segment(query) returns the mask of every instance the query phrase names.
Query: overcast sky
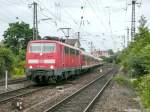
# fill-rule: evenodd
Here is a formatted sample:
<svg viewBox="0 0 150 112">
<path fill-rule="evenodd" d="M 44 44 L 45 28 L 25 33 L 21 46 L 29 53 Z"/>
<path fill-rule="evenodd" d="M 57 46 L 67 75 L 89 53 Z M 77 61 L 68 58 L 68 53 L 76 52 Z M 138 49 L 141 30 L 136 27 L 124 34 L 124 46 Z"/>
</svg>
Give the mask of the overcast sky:
<svg viewBox="0 0 150 112">
<path fill-rule="evenodd" d="M 122 36 L 126 36 L 126 29 L 131 26 L 131 5 L 130 5 L 132 0 L 34 0 L 34 1 L 38 3 L 38 16 L 39 24 L 38 22 L 39 32 L 41 36 L 57 36 L 65 38 L 63 33 L 58 29 L 62 27 L 67 27 L 71 28 L 70 35 L 72 36 L 69 38 L 77 38 L 77 32 L 81 32 L 81 44 L 86 50 L 90 50 L 90 42 L 92 42 L 96 49 L 106 50 L 107 49 L 111 49 L 115 50 L 122 49 L 122 43 L 123 41 Z M 3 32 L 8 28 L 8 24 L 14 22 L 19 21 L 23 21 L 27 23 L 32 27 L 32 21 L 33 9 L 30 4 L 32 4 L 33 0 L 0 0 L 0 8 L 1 6 L 0 15 L 0 40 L 4 39 L 3 38 Z M 149 12 L 150 8 L 150 0 L 137 0 L 137 3 L 143 3 L 136 5 L 136 28 L 138 25 L 138 21 L 141 15 L 143 15 L 147 18 L 149 26 L 150 16 Z M 44 21 L 40 19 L 52 18 L 49 20 Z M 16 19 L 17 16 L 20 19 Z M 81 16 L 83 18 L 81 21 Z"/>
</svg>

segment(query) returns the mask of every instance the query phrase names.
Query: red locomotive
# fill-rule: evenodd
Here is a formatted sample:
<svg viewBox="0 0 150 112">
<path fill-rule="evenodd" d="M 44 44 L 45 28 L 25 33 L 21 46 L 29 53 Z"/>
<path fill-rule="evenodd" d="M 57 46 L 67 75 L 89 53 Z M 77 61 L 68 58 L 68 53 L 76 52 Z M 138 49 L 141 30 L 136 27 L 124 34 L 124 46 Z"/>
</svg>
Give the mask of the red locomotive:
<svg viewBox="0 0 150 112">
<path fill-rule="evenodd" d="M 34 82 L 41 83 L 47 83 L 51 81 L 57 81 L 65 78 L 65 79 L 72 75 L 79 74 L 82 72 L 84 72 L 91 69 L 92 68 L 101 65 L 101 61 L 100 59 L 87 54 L 79 49 L 64 43 L 58 41 L 48 40 L 37 40 L 33 41 L 30 41 L 28 44 L 26 56 L 26 72 L 27 78 L 34 81 Z"/>
</svg>

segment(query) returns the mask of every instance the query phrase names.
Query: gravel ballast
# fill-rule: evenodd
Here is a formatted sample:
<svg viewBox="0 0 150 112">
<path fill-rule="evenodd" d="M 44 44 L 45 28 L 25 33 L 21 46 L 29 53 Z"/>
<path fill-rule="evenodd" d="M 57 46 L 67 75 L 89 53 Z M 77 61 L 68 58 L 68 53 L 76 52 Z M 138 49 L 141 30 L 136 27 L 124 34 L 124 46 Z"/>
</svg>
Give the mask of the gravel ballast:
<svg viewBox="0 0 150 112">
<path fill-rule="evenodd" d="M 23 111 L 30 112 L 41 112 L 48 107 L 45 106 L 48 105 L 53 105 L 64 98 L 76 91 L 80 88 L 82 87 L 90 81 L 91 81 L 102 74 L 104 74 L 108 69 L 112 69 L 110 68 L 104 68 L 102 73 L 99 72 L 102 70 L 98 69 L 93 72 L 78 76 L 77 78 L 73 80 L 69 80 L 62 84 L 56 85 L 56 86 L 49 89 L 47 89 L 22 97 L 23 101 Z M 12 102 L 7 102 L 9 103 L 1 104 L 0 107 L 0 112 L 9 112 L 16 111 L 18 110 L 13 107 L 12 106 Z"/>
<path fill-rule="evenodd" d="M 113 80 L 110 85 L 106 88 L 103 94 L 97 101 L 93 107 L 92 111 L 90 112 L 141 112 L 141 110 L 137 95 L 135 93 L 132 88 L 131 88 L 124 86 L 119 85 L 117 82 Z"/>
</svg>

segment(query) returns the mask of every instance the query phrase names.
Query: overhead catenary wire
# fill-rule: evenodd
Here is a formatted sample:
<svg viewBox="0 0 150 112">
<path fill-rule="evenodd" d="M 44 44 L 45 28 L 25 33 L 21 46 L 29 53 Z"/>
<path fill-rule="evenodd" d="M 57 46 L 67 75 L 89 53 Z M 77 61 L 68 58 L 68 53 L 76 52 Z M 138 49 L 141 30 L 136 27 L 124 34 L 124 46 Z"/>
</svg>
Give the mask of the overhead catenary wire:
<svg viewBox="0 0 150 112">
<path fill-rule="evenodd" d="M 49 13 L 47 8 L 45 8 L 43 5 L 43 3 L 41 7 L 41 2 L 39 0 L 37 0 L 39 2 L 40 5 L 39 5 L 39 7 L 41 10 L 39 10 L 40 15 L 42 15 L 43 17 L 51 18 L 50 16 L 47 16 L 47 14 L 46 14 L 47 11 Z M 57 27 L 57 23 L 54 16 L 53 15 L 51 15 L 53 18 L 52 18 L 52 21 L 55 23 L 55 25 Z M 48 21 L 46 23 L 51 24 L 49 23 L 50 21 Z M 52 14 L 52 13 L 51 13 Z M 42 18 L 42 17 L 41 17 Z M 56 29 L 57 30 L 57 29 Z"/>
<path fill-rule="evenodd" d="M 101 25 L 102 27 L 98 27 L 100 28 L 95 30 L 99 30 L 98 33 L 102 33 L 104 29 L 104 31 L 109 31 L 108 21 L 107 23 L 103 21 L 105 17 L 106 16 L 100 16 L 104 14 L 106 15 L 107 14 L 106 11 L 103 6 L 102 1 L 103 0 L 84 0 L 85 1 L 81 0 L 80 1 L 86 2 L 86 5 L 83 10 L 84 10 L 84 13 L 82 13 L 80 9 L 81 14 L 78 16 L 77 14 L 77 16 L 72 13 L 72 8 L 70 11 L 70 8 L 66 7 L 65 8 L 61 7 L 62 14 L 62 18 L 63 16 L 61 23 L 56 17 L 57 24 L 59 24 L 63 26 L 67 25 L 73 27 L 71 31 L 72 31 L 72 34 L 78 30 L 80 23 L 80 18 L 83 14 L 84 23 L 85 22 L 89 19 L 88 18 L 86 14 L 87 9 L 89 8 L 93 11 L 96 18 L 93 19 L 99 20 L 97 22 L 97 23 L 99 26 Z M 2 0 L 1 6 L 4 5 L 9 6 L 11 5 L 10 9 L 13 5 L 13 7 L 11 11 L 9 8 L 4 9 L 3 7 L 2 10 L 0 12 L 1 15 L 0 20 L 2 22 L 9 23 L 17 21 L 16 17 L 17 17 L 21 18 L 18 20 L 24 20 L 28 22 L 30 22 L 29 19 L 32 19 L 32 8 L 28 9 L 28 13 L 24 15 L 25 14 L 22 15 L 20 14 L 21 10 L 18 10 L 22 7 L 27 7 L 30 2 L 31 4 L 33 0 L 15 0 L 16 1 L 8 0 Z M 49 24 L 49 28 L 56 27 L 51 25 L 54 24 L 52 23 L 56 24 L 55 19 L 56 15 L 55 15 L 53 10 L 51 10 L 48 6 L 47 1 L 50 3 L 53 4 L 53 2 L 48 0 L 43 2 L 42 0 L 34 0 L 38 2 L 41 8 L 43 8 L 43 11 L 41 11 L 37 12 L 39 13 L 39 19 L 47 18 L 49 17 L 54 19 L 49 21 L 42 21 Z M 82 30 L 81 34 L 89 30 L 90 26 L 91 28 L 93 24 L 91 23 L 94 22 L 89 20 L 89 23 L 91 24 L 85 23 L 87 24 L 81 24 L 81 28 L 80 29 Z M 84 6 L 84 2 L 83 4 L 80 4 L 78 8 L 79 10 L 80 5 L 83 6 Z M 24 18 L 26 17 L 25 15 L 28 15 L 28 18 Z M 113 22 L 111 27 L 112 29 L 113 27 Z M 91 4 L 93 8 L 93 10 L 90 5 Z M 89 5 L 88 1 L 91 3 Z M 97 33 L 96 31 L 93 33 Z M 59 27 L 59 26 L 55 26 L 57 27 Z M 40 10 L 40 8 L 38 9 Z M 16 11 L 17 9 L 17 13 Z M 76 11 L 78 11 L 77 9 Z M 11 16 L 10 14 L 11 12 Z M 102 25 L 101 23 L 102 21 Z M 89 32 L 91 32 L 90 30 Z M 79 18 L 76 18 L 77 17 Z"/>
<path fill-rule="evenodd" d="M 94 7 L 95 7 L 95 10 L 97 10 L 97 12 L 100 12 L 103 13 L 105 16 L 106 17 L 107 12 L 104 10 L 103 4 L 101 0 L 93 0 L 93 5 L 95 3 Z M 107 29 L 107 25 L 106 24 L 104 24 L 105 22 L 103 21 L 104 16 L 101 16 L 100 22 L 101 21 L 102 26 L 105 26 L 106 27 L 105 29 Z M 101 6 L 101 9 L 100 9 L 100 6 Z M 101 10 L 101 9 L 103 9 Z M 100 14 L 100 13 L 99 13 Z"/>
<path fill-rule="evenodd" d="M 104 28 L 106 29 L 103 29 L 107 31 L 107 28 L 105 26 L 106 26 L 108 25 L 104 25 L 102 21 L 102 19 L 98 16 L 100 15 L 96 15 L 98 14 L 96 13 L 98 9 L 99 11 L 99 8 L 96 9 L 95 7 L 98 5 L 96 3 L 93 8 L 92 4 L 88 1 L 89 4 L 91 8 L 95 13 L 96 16 L 98 20 L 100 20 L 99 24 L 100 23 L 103 27 L 104 26 Z M 110 9 L 109 12 L 109 20 L 108 24 L 110 33 L 110 36 L 112 40 L 114 48 L 115 50 L 115 45 L 114 40 L 112 36 L 112 30 L 111 26 L 110 13 Z M 94 4 L 96 2 L 91 2 Z"/>
<path fill-rule="evenodd" d="M 98 24 L 100 24 L 100 27 L 102 25 L 105 31 L 106 30 L 107 31 L 106 25 L 103 24 L 101 17 L 99 17 L 98 13 L 97 15 L 97 10 L 95 9 L 90 1 L 91 0 L 87 0 L 87 1 L 89 5 L 96 17 L 98 21 Z"/>
</svg>

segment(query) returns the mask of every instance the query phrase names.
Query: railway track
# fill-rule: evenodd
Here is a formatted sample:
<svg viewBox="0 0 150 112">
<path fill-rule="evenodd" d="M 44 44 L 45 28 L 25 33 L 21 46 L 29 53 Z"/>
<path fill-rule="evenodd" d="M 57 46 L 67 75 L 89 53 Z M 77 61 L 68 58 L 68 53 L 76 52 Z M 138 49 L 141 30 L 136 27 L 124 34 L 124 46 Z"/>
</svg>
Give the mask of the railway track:
<svg viewBox="0 0 150 112">
<path fill-rule="evenodd" d="M 88 112 L 92 107 L 92 106 L 96 100 L 102 93 L 112 79 L 114 74 L 115 74 L 117 70 L 116 68 L 110 71 L 106 74 L 101 76 L 90 83 L 84 86 L 84 87 L 80 89 L 76 92 L 59 102 L 53 106 L 44 111 L 45 112 Z"/>
<path fill-rule="evenodd" d="M 14 84 L 26 81 L 28 80 L 25 78 L 19 78 L 17 79 L 12 79 L 8 80 L 8 84 Z M 0 86 L 4 86 L 5 85 L 5 81 L 0 81 Z"/>
<path fill-rule="evenodd" d="M 41 90 L 46 88 L 49 86 L 38 87 L 34 85 L 30 85 L 30 86 L 25 87 L 15 90 L 7 92 L 5 92 L 0 94 L 0 103 L 7 102 L 15 98 L 30 94 Z"/>
</svg>

